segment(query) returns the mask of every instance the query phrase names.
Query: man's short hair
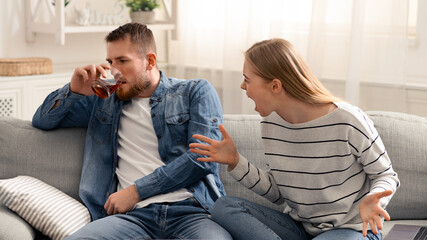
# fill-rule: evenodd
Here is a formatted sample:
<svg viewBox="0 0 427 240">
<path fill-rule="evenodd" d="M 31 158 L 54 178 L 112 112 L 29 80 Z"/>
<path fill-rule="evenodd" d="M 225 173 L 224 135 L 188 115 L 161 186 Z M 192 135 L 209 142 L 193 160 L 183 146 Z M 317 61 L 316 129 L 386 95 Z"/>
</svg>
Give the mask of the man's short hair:
<svg viewBox="0 0 427 240">
<path fill-rule="evenodd" d="M 146 25 L 138 23 L 128 23 L 119 27 L 108 34 L 105 38 L 105 40 L 107 43 L 116 41 L 120 39 L 125 39 L 129 36 L 131 42 L 139 49 L 141 56 L 144 56 L 150 52 L 156 53 L 156 46 L 154 38 L 152 31 L 148 29 Z"/>
</svg>

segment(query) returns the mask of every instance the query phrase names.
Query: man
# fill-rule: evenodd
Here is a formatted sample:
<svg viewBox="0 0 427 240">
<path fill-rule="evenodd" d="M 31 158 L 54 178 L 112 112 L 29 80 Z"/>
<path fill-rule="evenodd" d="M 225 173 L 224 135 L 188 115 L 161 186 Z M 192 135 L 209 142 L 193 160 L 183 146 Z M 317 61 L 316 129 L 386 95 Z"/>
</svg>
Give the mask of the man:
<svg viewBox="0 0 427 240">
<path fill-rule="evenodd" d="M 200 156 L 189 151 L 188 144 L 197 141 L 190 136 L 197 132 L 219 140 L 221 136 L 217 126 L 222 122 L 222 111 L 219 99 L 213 87 L 206 80 L 180 80 L 166 77 L 158 68 L 156 62 L 156 46 L 152 32 L 145 25 L 130 23 L 118 28 L 107 35 L 105 39 L 107 43 L 107 64 L 85 66 L 76 68 L 69 84 L 51 93 L 37 111 L 33 119 L 33 126 L 46 130 L 62 127 L 87 127 L 87 132 L 81 180 L 79 192 L 81 198 L 90 211 L 93 221 L 72 235 L 67 239 L 145 239 L 149 238 L 220 239 L 231 239 L 230 235 L 222 228 L 210 219 L 209 211 L 215 200 L 225 194 L 218 172 L 218 165 L 211 163 L 201 163 L 196 160 Z M 112 66 L 122 73 L 122 84 L 112 96 L 104 100 L 94 95 L 91 86 L 92 82 Z"/>
</svg>

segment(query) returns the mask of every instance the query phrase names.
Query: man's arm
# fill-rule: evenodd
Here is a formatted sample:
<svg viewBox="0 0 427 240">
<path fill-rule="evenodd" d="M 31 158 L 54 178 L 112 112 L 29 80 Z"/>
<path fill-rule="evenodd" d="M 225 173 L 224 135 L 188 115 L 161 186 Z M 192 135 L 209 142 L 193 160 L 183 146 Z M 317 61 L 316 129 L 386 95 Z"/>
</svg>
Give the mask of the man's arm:
<svg viewBox="0 0 427 240">
<path fill-rule="evenodd" d="M 105 74 L 105 68 L 109 68 L 109 64 L 102 64 L 97 66 L 93 65 L 88 65 L 84 67 L 79 67 L 74 70 L 70 83 L 65 85 L 64 87 L 53 92 L 49 95 L 38 109 L 33 117 L 33 126 L 38 128 L 47 130 L 59 127 L 86 127 L 90 116 L 91 109 L 87 98 L 83 96 L 89 96 L 94 94 L 91 88 L 92 82 L 101 74 Z"/>
<path fill-rule="evenodd" d="M 32 120 L 33 126 L 44 130 L 48 130 L 60 127 L 87 127 L 87 123 L 90 116 L 88 104 L 84 96 L 74 93 L 69 90 L 69 84 L 66 84 L 65 86 L 49 94 L 42 104 L 37 110 Z"/>
</svg>

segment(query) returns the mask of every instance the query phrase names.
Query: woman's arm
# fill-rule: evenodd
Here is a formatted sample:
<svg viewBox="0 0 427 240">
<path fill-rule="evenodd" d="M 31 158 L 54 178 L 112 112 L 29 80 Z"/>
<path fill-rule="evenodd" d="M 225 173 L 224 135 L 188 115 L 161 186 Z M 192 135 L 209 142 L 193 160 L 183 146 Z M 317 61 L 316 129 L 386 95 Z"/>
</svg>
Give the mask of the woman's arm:
<svg viewBox="0 0 427 240">
<path fill-rule="evenodd" d="M 370 192 L 363 198 L 359 207 L 359 211 L 363 224 L 363 235 L 366 236 L 368 225 L 369 224 L 374 234 L 378 233 L 377 229 L 382 230 L 382 217 L 386 220 L 390 220 L 390 216 L 385 209 L 391 198 L 399 186 L 400 182 L 397 173 L 393 170 L 391 162 L 384 145 L 372 121 L 363 112 L 361 117 L 359 119 L 361 124 L 360 129 L 364 134 L 363 137 L 358 134 L 350 134 L 350 141 L 357 144 L 358 153 L 355 153 L 358 161 L 362 166 L 364 171 L 371 182 Z"/>
<path fill-rule="evenodd" d="M 248 162 L 243 156 L 239 154 L 232 138 L 226 131 L 226 130 L 222 124 L 218 127 L 224 138 L 222 141 L 217 141 L 201 135 L 193 135 L 193 137 L 207 144 L 199 143 L 193 143 L 189 145 L 191 152 L 206 156 L 206 158 L 198 158 L 197 160 L 204 162 L 215 162 L 228 165 L 228 171 L 236 180 L 249 189 L 266 198 L 270 201 L 276 204 L 280 204 L 283 203 L 283 199 L 271 173 L 260 169 Z"/>
</svg>

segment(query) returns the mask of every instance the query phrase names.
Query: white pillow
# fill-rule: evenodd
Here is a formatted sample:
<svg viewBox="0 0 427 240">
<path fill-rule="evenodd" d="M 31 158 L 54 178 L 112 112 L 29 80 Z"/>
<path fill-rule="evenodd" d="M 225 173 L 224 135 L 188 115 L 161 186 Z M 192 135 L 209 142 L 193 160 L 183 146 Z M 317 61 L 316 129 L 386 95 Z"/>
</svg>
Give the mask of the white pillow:
<svg viewBox="0 0 427 240">
<path fill-rule="evenodd" d="M 59 239 L 63 239 L 76 231 L 91 221 L 90 215 L 86 207 L 76 200 L 57 189 L 35 178 L 28 176 L 19 176 L 14 178 L 4 180 L 0 180 L 0 200 L 6 206 L 18 214 L 36 229 L 44 234 L 54 240 Z"/>
</svg>

